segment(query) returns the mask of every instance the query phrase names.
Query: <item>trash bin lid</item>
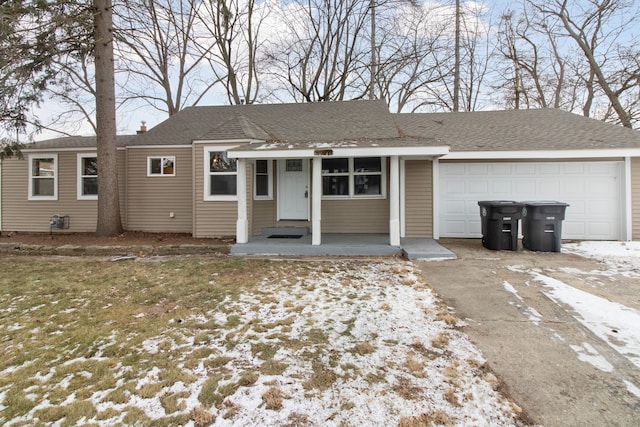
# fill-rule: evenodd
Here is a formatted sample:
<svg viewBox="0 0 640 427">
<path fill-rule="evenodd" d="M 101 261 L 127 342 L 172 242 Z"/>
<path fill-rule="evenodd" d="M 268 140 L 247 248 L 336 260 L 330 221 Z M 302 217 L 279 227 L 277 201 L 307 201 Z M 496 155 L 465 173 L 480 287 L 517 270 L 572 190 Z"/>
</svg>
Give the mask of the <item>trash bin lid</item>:
<svg viewBox="0 0 640 427">
<path fill-rule="evenodd" d="M 539 206 L 566 206 L 564 207 L 571 206 L 568 204 L 563 202 L 555 201 L 549 201 L 542 200 L 538 201 L 526 201 L 520 202 L 524 205 Z"/>
<path fill-rule="evenodd" d="M 521 202 L 502 200 L 496 200 L 492 201 L 478 201 L 478 205 L 481 206 L 488 206 L 492 207 L 509 205 L 510 206 L 521 206 L 522 204 Z"/>
</svg>

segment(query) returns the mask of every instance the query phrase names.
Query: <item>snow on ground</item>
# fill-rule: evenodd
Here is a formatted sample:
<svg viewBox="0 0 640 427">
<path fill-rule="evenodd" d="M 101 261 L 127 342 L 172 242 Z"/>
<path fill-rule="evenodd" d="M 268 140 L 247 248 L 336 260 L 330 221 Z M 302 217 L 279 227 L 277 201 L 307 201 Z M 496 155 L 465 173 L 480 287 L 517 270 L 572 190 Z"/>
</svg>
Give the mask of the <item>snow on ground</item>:
<svg viewBox="0 0 640 427">
<path fill-rule="evenodd" d="M 127 376 L 134 376 L 135 392 L 126 391 L 124 401 L 116 403 L 104 397 L 111 390 L 95 390 L 88 400 L 101 415 L 82 421 L 94 425 L 115 425 L 123 423 L 123 413 L 133 407 L 160 424 L 170 415 L 162 401 L 163 397 L 177 395 L 182 415 L 200 411 L 210 417 L 207 422 L 198 424 L 193 416 L 185 425 L 253 426 L 303 425 L 308 426 L 382 426 L 442 424 L 464 426 L 519 425 L 519 407 L 498 392 L 499 382 L 485 367 L 481 353 L 455 325 L 456 320 L 426 285 L 418 270 L 412 263 L 396 260 L 354 261 L 312 262 L 312 268 L 297 270 L 286 263 L 275 263 L 273 269 L 292 269 L 284 275 L 277 271 L 263 279 L 256 287 L 224 301 L 225 314 L 217 307 L 184 320 L 204 325 L 225 325 L 218 338 L 198 344 L 192 335 L 179 336 L 170 323 L 165 331 L 144 341 L 140 348 L 131 349 L 142 359 L 151 360 L 160 351 L 186 355 L 205 348 L 213 351 L 191 368 L 177 359 L 175 365 L 193 379 L 188 383 L 180 381 L 164 386 L 161 368 L 154 366 L 143 372 L 134 371 L 132 366 L 119 366 L 118 388 Z M 34 419 L 37 410 L 54 406 L 46 398 L 26 416 L 5 421 L 5 425 L 17 425 Z M 218 404 L 203 404 L 202 395 L 224 389 L 230 390 Z M 152 395 L 138 393 L 145 387 L 150 391 L 154 384 L 162 388 Z M 266 363 L 283 369 L 265 372 Z M 223 365 L 212 368 L 214 360 L 223 360 Z M 78 398 L 74 392 L 67 397 L 69 403 Z M 212 379 L 217 385 L 208 392 Z"/>
<path fill-rule="evenodd" d="M 281 303 L 276 306 L 263 306 L 259 311 L 251 310 L 258 302 L 253 294 L 243 296 L 234 311 L 247 314 L 246 320 L 262 323 L 281 322 L 292 314 L 285 308 L 293 303 L 304 308 L 290 326 L 290 340 L 304 340 L 309 331 L 326 335 L 327 349 L 319 344 L 316 349 L 296 349 L 280 348 L 273 359 L 289 367 L 280 375 L 263 376 L 251 387 L 243 387 L 227 399 L 225 405 L 235 407 L 235 415 L 229 419 L 218 417 L 215 426 L 282 425 L 296 418 L 305 420 L 306 425 L 354 425 L 383 426 L 396 425 L 404 417 L 417 417 L 421 414 L 443 412 L 456 425 L 507 425 L 515 423 L 513 407 L 492 389 L 477 366 L 483 362 L 482 356 L 463 334 L 434 319 L 437 302 L 430 290 L 421 286 L 411 268 L 399 270 L 391 263 L 363 263 L 334 268 L 326 272 L 319 271 L 285 286 L 265 280 L 260 290 Z M 240 373 L 243 368 L 258 363 L 249 343 L 226 354 L 235 360 L 226 366 Z M 320 363 L 326 367 L 325 374 L 335 373 L 338 378 L 328 387 L 318 384 L 314 390 L 298 378 L 314 378 L 313 372 Z M 268 409 L 263 401 L 266 393 L 274 389 L 284 397 L 280 410 Z M 431 348 L 432 342 L 444 334 L 448 343 L 442 349 Z M 267 344 L 270 338 L 264 336 L 258 339 Z"/>
<path fill-rule="evenodd" d="M 600 261 L 608 265 L 608 274 L 621 274 L 627 277 L 640 278 L 640 242 L 597 241 L 585 241 L 576 243 L 563 244 L 562 247 L 563 252 L 575 254 Z"/>
<path fill-rule="evenodd" d="M 572 309 L 576 319 L 612 348 L 640 368 L 640 311 L 578 289 L 552 277 L 554 270 L 549 268 L 527 268 L 517 265 L 508 266 L 511 271 L 530 275 L 534 280 L 543 284 L 544 294 L 559 305 L 564 304 Z M 640 278 L 640 242 L 582 242 L 562 245 L 563 252 L 575 254 L 602 262 L 606 265 L 605 269 L 587 272 L 561 267 L 558 271 L 575 275 L 594 276 L 605 276 L 614 279 L 617 274 L 629 278 Z M 588 363 L 605 372 L 612 372 L 614 368 L 595 348 L 587 343 L 570 346 L 577 354 L 579 359 Z M 506 281 L 503 287 L 514 295 L 519 301 L 523 302 L 516 289 Z M 627 389 L 640 398 L 640 389 L 627 381 Z M 538 325 L 541 318 L 529 315 L 529 319 Z"/>
</svg>

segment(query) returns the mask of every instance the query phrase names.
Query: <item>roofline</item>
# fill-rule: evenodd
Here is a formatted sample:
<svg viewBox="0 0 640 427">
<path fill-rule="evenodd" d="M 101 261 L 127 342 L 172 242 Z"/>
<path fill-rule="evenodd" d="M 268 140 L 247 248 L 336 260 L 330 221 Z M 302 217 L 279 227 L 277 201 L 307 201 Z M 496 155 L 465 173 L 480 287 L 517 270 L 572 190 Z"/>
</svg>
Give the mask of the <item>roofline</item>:
<svg viewBox="0 0 640 427">
<path fill-rule="evenodd" d="M 176 144 L 172 145 L 136 145 L 126 146 L 127 149 L 151 149 L 166 148 L 170 149 L 181 148 L 191 148 L 191 144 Z"/>
<path fill-rule="evenodd" d="M 48 152 L 64 152 L 87 151 L 96 151 L 98 147 L 95 146 L 91 147 L 64 147 L 58 148 L 54 147 L 42 148 L 29 148 L 21 149 L 21 152 L 25 153 Z M 121 146 L 115 148 L 118 150 L 123 150 L 126 148 Z"/>
<path fill-rule="evenodd" d="M 434 156 L 439 157 L 446 154 L 450 151 L 448 146 L 432 146 L 427 147 L 337 147 L 293 149 L 263 150 L 243 150 L 244 146 L 228 152 L 229 157 L 233 158 L 256 159 L 302 158 L 327 157 L 359 157 L 370 156 L 374 157 L 383 156 Z"/>
<path fill-rule="evenodd" d="M 468 160 L 491 159 L 553 159 L 586 158 L 631 157 L 640 156 L 640 148 L 621 148 L 617 149 L 601 149 L 579 150 L 542 150 L 508 151 L 470 151 L 450 152 L 440 158 L 443 160 Z"/>
<path fill-rule="evenodd" d="M 226 144 L 249 143 L 249 144 L 254 143 L 264 143 L 264 140 L 254 139 L 249 139 L 245 138 L 243 139 L 224 139 L 216 140 L 212 139 L 202 140 L 203 139 L 197 140 L 193 140 L 193 144 L 214 144 L 219 145 Z"/>
<path fill-rule="evenodd" d="M 99 147 L 66 147 L 62 148 L 52 147 L 48 147 L 46 148 L 23 148 L 21 151 L 24 153 L 38 153 L 50 151 L 96 151 Z M 125 147 L 116 147 L 119 149 L 123 149 Z"/>
</svg>

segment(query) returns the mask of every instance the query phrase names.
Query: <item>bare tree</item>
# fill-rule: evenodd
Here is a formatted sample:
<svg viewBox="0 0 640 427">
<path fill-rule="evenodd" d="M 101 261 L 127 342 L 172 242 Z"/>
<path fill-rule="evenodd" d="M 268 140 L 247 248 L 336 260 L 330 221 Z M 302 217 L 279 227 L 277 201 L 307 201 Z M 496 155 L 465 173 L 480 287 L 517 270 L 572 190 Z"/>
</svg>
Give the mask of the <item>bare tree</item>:
<svg viewBox="0 0 640 427">
<path fill-rule="evenodd" d="M 280 17 L 285 28 L 277 37 L 270 41 L 266 54 L 271 85 L 276 87 L 272 95 L 278 99 L 288 98 L 301 102 L 325 101 L 364 98 L 368 95 L 370 70 L 370 51 L 365 40 L 369 3 L 357 0 L 308 0 L 305 4 L 299 3 Z"/>
<path fill-rule="evenodd" d="M 215 46 L 211 38 L 206 41 L 200 38 L 196 46 L 196 34 L 199 23 L 198 14 L 201 2 L 196 0 L 124 0 L 115 11 L 115 24 L 117 28 L 117 41 L 116 48 L 118 56 L 120 102 L 140 102 L 172 115 L 176 113 L 186 106 L 197 105 L 202 99 L 221 79 L 202 74 L 202 65 Z"/>
<path fill-rule="evenodd" d="M 201 2 L 198 12 L 199 22 L 202 28 L 197 37 L 202 55 L 206 58 L 209 64 L 209 71 L 214 74 L 216 81 L 224 82 L 228 101 L 232 104 L 253 103 L 258 98 L 260 86 L 258 52 L 261 45 L 261 27 L 268 13 L 267 5 L 253 0 L 242 1 L 238 0 L 209 0 Z M 208 46 L 211 41 L 214 46 Z"/>
<path fill-rule="evenodd" d="M 414 111 L 432 107 L 436 103 L 434 94 L 443 78 L 448 77 L 449 71 L 443 77 L 439 63 L 451 63 L 451 52 L 449 48 L 447 30 L 448 22 L 439 18 L 442 7 L 434 6 L 425 7 L 410 5 L 391 10 L 391 15 L 382 20 L 383 35 L 379 43 L 377 56 L 380 60 L 376 77 L 376 83 L 382 99 L 386 100 L 389 105 L 398 112 L 405 110 Z"/>
<path fill-rule="evenodd" d="M 624 0 L 587 0 L 579 2 L 564 0 L 553 0 L 537 1 L 527 0 L 528 5 L 541 13 L 544 19 L 557 23 L 564 31 L 564 36 L 570 38 L 581 51 L 597 85 L 609 102 L 609 109 L 615 112 L 616 120 L 625 127 L 632 127 L 632 114 L 623 103 L 624 96 L 638 87 L 640 83 L 640 69 L 635 61 L 625 61 L 623 58 L 638 57 L 640 50 L 637 41 L 623 37 L 639 19 L 638 8 L 633 2 Z M 585 103 L 585 116 L 589 113 L 587 107 L 590 103 Z"/>
</svg>

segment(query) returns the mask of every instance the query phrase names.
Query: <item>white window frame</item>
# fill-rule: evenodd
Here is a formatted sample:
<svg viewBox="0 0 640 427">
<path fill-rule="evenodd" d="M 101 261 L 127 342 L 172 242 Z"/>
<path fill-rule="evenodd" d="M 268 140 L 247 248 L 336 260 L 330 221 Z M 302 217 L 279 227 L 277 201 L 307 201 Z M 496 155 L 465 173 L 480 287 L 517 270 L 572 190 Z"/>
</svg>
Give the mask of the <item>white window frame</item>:
<svg viewBox="0 0 640 427">
<path fill-rule="evenodd" d="M 254 200 L 273 200 L 273 170 L 272 172 L 273 164 L 273 160 L 269 159 L 257 159 L 254 163 Z M 268 195 L 257 195 L 257 161 L 266 161 L 267 163 L 268 191 Z"/>
<path fill-rule="evenodd" d="M 176 156 L 147 156 L 147 177 L 167 177 L 176 175 Z M 161 166 L 160 173 L 152 173 L 151 163 L 153 159 L 160 159 Z M 173 163 L 173 173 L 169 174 L 164 174 L 164 164 L 165 160 L 171 160 Z"/>
<path fill-rule="evenodd" d="M 84 188 L 83 183 L 84 178 L 89 178 L 94 176 L 90 175 L 82 175 L 83 167 L 83 159 L 88 158 L 97 158 L 97 153 L 78 153 L 77 158 L 77 200 L 97 200 L 99 195 L 86 195 L 82 193 Z"/>
<path fill-rule="evenodd" d="M 211 176 L 209 161 L 210 153 L 215 152 L 226 152 L 231 149 L 237 147 L 237 145 L 222 145 L 218 146 L 210 146 L 204 147 L 203 166 L 204 183 L 203 190 L 204 188 L 203 201 L 237 201 L 238 199 L 237 195 L 211 195 L 211 190 L 210 186 L 211 182 L 210 176 Z M 217 172 L 216 175 L 235 175 L 237 178 L 237 171 L 235 172 Z"/>
<path fill-rule="evenodd" d="M 48 153 L 50 154 L 29 154 L 28 159 L 28 175 L 29 179 L 28 184 L 28 200 L 40 201 L 45 200 L 58 200 L 58 154 Z M 54 164 L 53 185 L 54 194 L 51 196 L 42 196 L 33 194 L 34 189 L 33 182 L 34 179 L 51 179 L 50 177 L 40 178 L 33 176 L 33 160 L 37 159 L 53 159 Z"/>
<path fill-rule="evenodd" d="M 385 199 L 387 196 L 387 166 L 387 158 L 380 156 L 363 156 L 359 157 L 348 157 L 348 172 L 332 173 L 321 173 L 321 178 L 333 176 L 344 176 L 348 175 L 349 179 L 349 195 L 322 195 L 322 200 L 334 200 L 357 199 Z M 365 195 L 355 194 L 355 177 L 360 176 L 361 175 L 381 175 L 381 188 L 380 194 L 376 195 L 364 194 Z M 368 158 L 370 157 L 380 158 L 381 164 L 381 172 L 356 172 L 354 169 L 354 158 Z"/>
</svg>

